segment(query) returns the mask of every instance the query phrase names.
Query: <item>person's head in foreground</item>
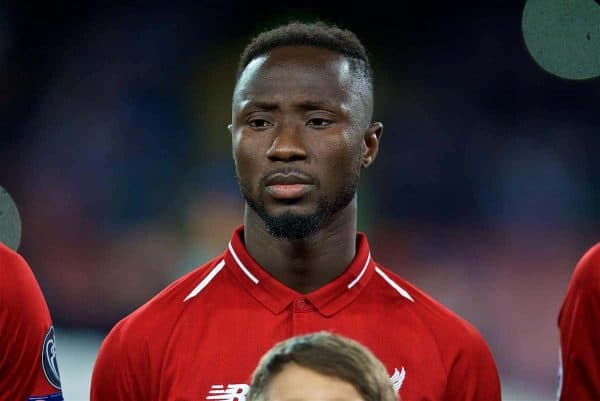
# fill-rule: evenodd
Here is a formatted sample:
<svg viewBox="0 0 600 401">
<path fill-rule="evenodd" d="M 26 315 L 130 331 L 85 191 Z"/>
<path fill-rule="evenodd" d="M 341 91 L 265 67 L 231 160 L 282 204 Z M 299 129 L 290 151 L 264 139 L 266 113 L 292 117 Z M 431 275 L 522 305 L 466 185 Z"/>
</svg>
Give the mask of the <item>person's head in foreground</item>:
<svg viewBox="0 0 600 401">
<path fill-rule="evenodd" d="M 355 198 L 361 169 L 370 166 L 376 157 L 383 126 L 378 122 L 372 122 L 373 106 L 373 79 L 370 64 L 365 49 L 353 32 L 322 23 L 291 23 L 261 34 L 250 43 L 241 56 L 237 80 L 233 94 L 231 131 L 234 157 L 239 184 L 247 204 L 245 220 L 247 225 L 260 226 L 273 237 L 288 240 L 305 240 L 328 226 L 354 225 L 356 210 Z"/>
<path fill-rule="evenodd" d="M 384 366 L 367 348 L 353 340 L 326 332 L 320 332 L 291 338 L 276 345 L 262 357 L 253 375 L 247 401 L 398 401 L 398 397 Z"/>
</svg>

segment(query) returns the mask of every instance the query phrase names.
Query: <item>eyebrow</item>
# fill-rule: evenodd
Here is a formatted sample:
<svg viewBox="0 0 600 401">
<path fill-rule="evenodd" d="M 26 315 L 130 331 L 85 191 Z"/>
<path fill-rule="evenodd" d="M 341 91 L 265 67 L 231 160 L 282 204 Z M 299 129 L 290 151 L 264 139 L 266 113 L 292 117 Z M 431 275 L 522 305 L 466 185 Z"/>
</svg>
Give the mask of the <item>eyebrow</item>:
<svg viewBox="0 0 600 401">
<path fill-rule="evenodd" d="M 311 100 L 307 100 L 299 102 L 293 105 L 294 108 L 304 111 L 317 110 L 325 110 L 332 111 L 339 110 L 343 108 L 341 105 L 337 105 L 333 103 L 325 101 Z M 259 101 L 248 101 L 242 108 L 242 110 L 245 110 L 253 108 L 269 111 L 277 110 L 280 106 L 278 102 L 263 101 L 257 100 Z"/>
<path fill-rule="evenodd" d="M 246 101 L 242 108 L 242 110 L 248 110 L 246 109 L 253 108 L 260 109 L 268 111 L 275 110 L 279 108 L 279 106 L 276 102 L 260 101 Z"/>
<path fill-rule="evenodd" d="M 296 107 L 303 110 L 330 110 L 339 109 L 339 107 L 334 104 L 329 102 L 317 101 L 306 101 L 299 103 Z"/>
</svg>

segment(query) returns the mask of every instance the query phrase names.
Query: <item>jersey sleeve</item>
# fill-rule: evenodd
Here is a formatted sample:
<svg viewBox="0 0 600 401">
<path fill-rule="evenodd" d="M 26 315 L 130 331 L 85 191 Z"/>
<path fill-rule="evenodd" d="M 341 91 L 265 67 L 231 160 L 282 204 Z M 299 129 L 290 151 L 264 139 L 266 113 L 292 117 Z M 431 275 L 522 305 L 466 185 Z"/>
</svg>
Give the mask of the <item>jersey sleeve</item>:
<svg viewBox="0 0 600 401">
<path fill-rule="evenodd" d="M 559 391 L 559 401 L 585 401 L 600 400 L 600 256 L 600 246 L 596 245 L 591 254 L 584 256 L 578 265 L 573 276 L 559 315 L 560 342 L 562 366 L 562 381 Z"/>
<path fill-rule="evenodd" d="M 0 244 L 0 401 L 29 400 L 41 400 L 63 401 L 56 352 L 54 331 L 47 305 L 40 288 L 31 270 L 25 260 L 17 253 Z"/>
<path fill-rule="evenodd" d="M 501 401 L 501 390 L 499 377 L 495 363 L 488 347 L 479 333 L 473 328 L 469 327 L 469 335 L 467 341 L 454 358 L 449 367 L 446 391 L 444 397 L 444 401 Z"/>
<path fill-rule="evenodd" d="M 116 325 L 102 343 L 93 370 L 91 386 L 90 401 L 151 401 L 152 399 L 146 392 L 149 387 L 149 375 L 150 365 L 144 343 L 136 341 L 128 334 L 128 322 L 126 318 Z"/>
</svg>

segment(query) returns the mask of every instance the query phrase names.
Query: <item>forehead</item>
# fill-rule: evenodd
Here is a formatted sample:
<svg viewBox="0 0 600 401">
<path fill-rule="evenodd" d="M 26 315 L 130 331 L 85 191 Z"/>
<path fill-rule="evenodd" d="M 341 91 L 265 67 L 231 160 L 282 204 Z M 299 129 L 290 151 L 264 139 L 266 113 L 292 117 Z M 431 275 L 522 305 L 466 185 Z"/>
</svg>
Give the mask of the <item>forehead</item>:
<svg viewBox="0 0 600 401">
<path fill-rule="evenodd" d="M 317 372 L 294 363 L 290 363 L 283 368 L 272 380 L 266 391 L 268 401 L 365 401 L 352 384 L 336 377 L 323 375 Z"/>
<path fill-rule="evenodd" d="M 274 49 L 267 54 L 254 59 L 246 66 L 237 83 L 234 94 L 234 104 L 263 99 L 288 101 L 295 98 L 305 98 L 302 100 L 316 100 L 321 99 L 348 104 L 357 90 L 356 78 L 349 61 L 345 56 L 330 50 L 308 46 L 289 46 Z"/>
</svg>

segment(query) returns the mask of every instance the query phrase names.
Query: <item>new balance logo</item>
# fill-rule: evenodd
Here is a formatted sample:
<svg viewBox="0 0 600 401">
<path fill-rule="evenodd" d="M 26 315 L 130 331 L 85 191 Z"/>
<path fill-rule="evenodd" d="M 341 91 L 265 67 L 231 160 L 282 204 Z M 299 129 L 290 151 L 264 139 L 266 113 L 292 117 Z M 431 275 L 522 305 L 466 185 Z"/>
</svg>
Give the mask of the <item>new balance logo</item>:
<svg viewBox="0 0 600 401">
<path fill-rule="evenodd" d="M 226 388 L 222 385 L 212 385 L 206 400 L 231 401 L 246 401 L 246 396 L 249 390 L 249 385 L 245 384 L 229 384 Z"/>
<path fill-rule="evenodd" d="M 402 386 L 406 376 L 406 372 L 404 367 L 402 367 L 400 372 L 396 367 L 393 374 L 390 378 L 392 382 L 393 388 L 394 388 L 396 392 L 398 392 Z"/>
<path fill-rule="evenodd" d="M 246 396 L 249 390 L 249 385 L 245 384 L 230 384 L 226 387 L 223 385 L 212 385 L 208 396 L 206 396 L 205 400 L 228 401 L 246 401 Z M 406 371 L 403 366 L 400 371 L 396 368 L 390 379 L 394 388 L 397 393 L 402 386 L 406 376 Z"/>
</svg>

